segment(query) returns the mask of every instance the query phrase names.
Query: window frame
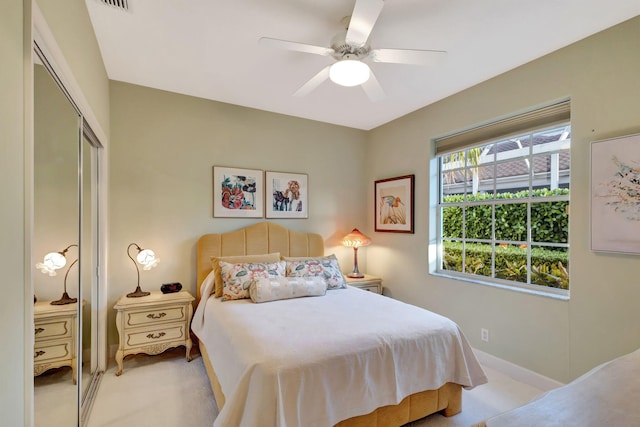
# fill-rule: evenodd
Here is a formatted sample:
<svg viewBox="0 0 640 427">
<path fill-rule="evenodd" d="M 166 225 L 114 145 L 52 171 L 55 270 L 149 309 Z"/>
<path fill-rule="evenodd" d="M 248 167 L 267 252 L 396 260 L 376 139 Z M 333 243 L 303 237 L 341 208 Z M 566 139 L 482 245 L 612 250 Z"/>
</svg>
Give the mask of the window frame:
<svg viewBox="0 0 640 427">
<path fill-rule="evenodd" d="M 565 247 L 570 257 L 568 233 L 566 243 L 538 242 L 532 241 L 532 229 L 531 225 L 532 215 L 531 208 L 532 204 L 566 201 L 568 210 L 570 203 L 570 194 L 539 197 L 534 195 L 536 177 L 533 168 L 533 161 L 536 156 L 557 154 L 564 152 L 571 154 L 570 144 L 571 138 L 550 143 L 551 147 L 544 145 L 548 149 L 541 150 L 531 142 L 527 148 L 528 154 L 515 156 L 519 160 L 527 160 L 532 162 L 528 175 L 527 187 L 529 191 L 528 197 L 516 199 L 502 199 L 498 197 L 496 170 L 498 165 L 506 161 L 504 157 L 514 157 L 514 152 L 501 157 L 495 155 L 491 162 L 485 162 L 482 166 L 492 166 L 494 174 L 491 179 L 493 186 L 493 198 L 488 201 L 468 201 L 465 196 L 472 193 L 465 188 L 463 201 L 453 203 L 443 203 L 443 183 L 444 173 L 450 172 L 452 168 L 445 172 L 442 159 L 448 154 L 499 143 L 524 134 L 532 138 L 534 134 L 566 126 L 571 129 L 568 101 L 564 101 L 566 114 L 561 121 L 556 120 L 561 117 L 554 113 L 554 119 L 545 124 L 539 122 L 528 129 L 522 129 L 516 134 L 508 134 L 495 136 L 488 140 L 479 141 L 470 138 L 465 145 L 460 143 L 460 136 L 465 133 L 453 134 L 459 140 L 447 150 L 438 150 L 439 139 L 435 139 L 436 149 L 432 164 L 436 169 L 436 183 L 430 187 L 436 190 L 435 205 L 435 244 L 435 262 L 432 266 L 432 274 L 493 286 L 564 299 L 569 299 L 570 289 L 555 288 L 531 283 L 532 247 Z M 444 207 L 454 207 L 467 208 L 473 206 L 491 206 L 491 235 L 489 239 L 469 238 L 463 234 L 460 238 L 444 237 L 442 212 Z M 465 269 L 466 243 L 486 243 L 491 245 L 491 276 L 481 275 L 453 270 L 444 269 L 444 241 L 459 241 L 462 245 L 462 268 Z M 495 270 L 496 246 L 502 244 L 526 244 L 526 283 L 498 278 Z M 496 239 L 496 205 L 516 204 L 526 204 L 526 240 L 522 241 Z M 462 172 L 467 173 L 471 168 L 466 160 Z M 465 175 L 462 184 L 466 187 L 471 180 Z M 466 217 L 463 213 L 462 218 L 463 223 L 462 227 L 466 227 Z M 482 125 L 485 134 L 490 125 Z M 570 279 L 570 261 L 567 267 Z M 475 133 L 477 127 L 469 131 Z M 570 183 L 570 166 L 568 171 Z M 505 123 L 501 119 L 498 124 Z"/>
</svg>

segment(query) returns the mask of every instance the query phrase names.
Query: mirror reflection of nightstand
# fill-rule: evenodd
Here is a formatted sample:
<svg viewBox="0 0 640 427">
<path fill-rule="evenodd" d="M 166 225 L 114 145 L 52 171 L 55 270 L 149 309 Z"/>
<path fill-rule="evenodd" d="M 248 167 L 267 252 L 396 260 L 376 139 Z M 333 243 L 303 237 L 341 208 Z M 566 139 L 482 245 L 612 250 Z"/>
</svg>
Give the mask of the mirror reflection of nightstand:
<svg viewBox="0 0 640 427">
<path fill-rule="evenodd" d="M 37 301 L 34 306 L 34 377 L 39 375 L 50 369 L 67 366 L 71 367 L 73 384 L 77 383 L 76 360 L 77 326 L 78 304 L 74 303 L 62 305 L 53 305 L 48 301 Z"/>
<path fill-rule="evenodd" d="M 352 278 L 345 276 L 345 280 L 348 285 L 360 288 L 361 289 L 375 293 L 382 294 L 382 280 L 381 278 L 365 274 L 363 278 Z"/>
</svg>

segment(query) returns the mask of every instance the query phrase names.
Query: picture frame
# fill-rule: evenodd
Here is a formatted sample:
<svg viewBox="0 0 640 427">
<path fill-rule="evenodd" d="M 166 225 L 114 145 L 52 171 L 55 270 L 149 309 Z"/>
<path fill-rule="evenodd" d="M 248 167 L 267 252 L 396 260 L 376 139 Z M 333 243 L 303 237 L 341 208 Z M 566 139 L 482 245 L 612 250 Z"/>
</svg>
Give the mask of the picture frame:
<svg viewBox="0 0 640 427">
<path fill-rule="evenodd" d="M 213 166 L 213 216 L 227 218 L 262 218 L 264 215 L 264 174 L 262 170 L 236 168 L 232 167 Z"/>
<path fill-rule="evenodd" d="M 309 207 L 308 175 L 303 173 L 297 173 L 266 171 L 265 175 L 266 191 L 265 189 L 266 200 L 265 204 L 266 218 L 308 218 Z"/>
<path fill-rule="evenodd" d="M 408 233 L 414 233 L 414 187 L 415 175 L 408 175 L 374 181 L 374 188 L 375 212 L 375 232 L 381 232 Z"/>
<path fill-rule="evenodd" d="M 640 255 L 640 133 L 621 137 L 591 142 L 591 171 L 590 242 L 592 251 L 599 251 Z"/>
</svg>

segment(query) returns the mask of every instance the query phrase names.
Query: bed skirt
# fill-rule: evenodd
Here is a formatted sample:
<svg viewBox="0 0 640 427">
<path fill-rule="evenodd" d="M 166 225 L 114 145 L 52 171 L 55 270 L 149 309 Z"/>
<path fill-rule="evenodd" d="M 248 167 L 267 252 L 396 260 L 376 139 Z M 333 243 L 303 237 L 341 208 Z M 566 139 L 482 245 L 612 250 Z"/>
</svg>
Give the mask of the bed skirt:
<svg viewBox="0 0 640 427">
<path fill-rule="evenodd" d="M 455 415 L 461 412 L 462 388 L 459 384 L 447 383 L 436 390 L 428 390 L 416 393 L 407 397 L 398 404 L 381 407 L 368 414 L 353 417 L 340 422 L 334 427 L 398 427 L 440 411 L 447 417 Z M 209 356 L 203 343 L 199 341 L 199 347 L 211 385 L 218 409 L 221 410 L 225 402 L 225 398 L 214 370 L 209 360 Z"/>
</svg>

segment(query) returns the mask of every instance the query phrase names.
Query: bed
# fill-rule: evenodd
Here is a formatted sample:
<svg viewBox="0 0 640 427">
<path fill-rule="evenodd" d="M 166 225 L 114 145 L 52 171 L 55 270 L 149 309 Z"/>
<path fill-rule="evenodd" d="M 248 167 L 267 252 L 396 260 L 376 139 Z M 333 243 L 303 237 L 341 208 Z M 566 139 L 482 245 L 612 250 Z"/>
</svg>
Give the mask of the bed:
<svg viewBox="0 0 640 427">
<path fill-rule="evenodd" d="M 569 383 L 563 386 L 545 393 L 525 405 L 498 415 L 476 425 L 473 427 L 560 427 L 613 426 L 617 427 L 640 426 L 640 359 L 640 349 L 631 353 L 602 364 Z"/>
<path fill-rule="evenodd" d="M 455 323 L 444 317 L 420 308 L 352 287 L 326 291 L 324 296 L 288 299 L 257 304 L 248 299 L 224 300 L 215 297 L 212 258 L 277 253 L 282 257 L 324 257 L 323 237 L 314 233 L 300 233 L 270 222 L 262 222 L 228 233 L 203 235 L 197 242 L 198 305 L 192 323 L 219 410 L 214 426 L 392 427 L 400 426 L 439 411 L 449 417 L 461 411 L 462 388 L 469 389 L 486 382 L 486 378 L 468 342 Z"/>
</svg>

